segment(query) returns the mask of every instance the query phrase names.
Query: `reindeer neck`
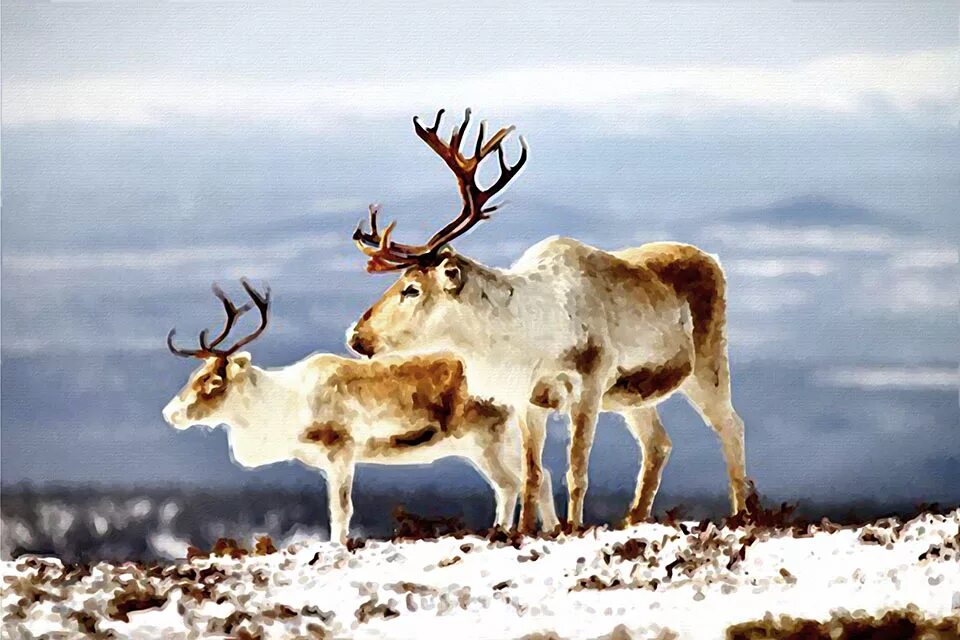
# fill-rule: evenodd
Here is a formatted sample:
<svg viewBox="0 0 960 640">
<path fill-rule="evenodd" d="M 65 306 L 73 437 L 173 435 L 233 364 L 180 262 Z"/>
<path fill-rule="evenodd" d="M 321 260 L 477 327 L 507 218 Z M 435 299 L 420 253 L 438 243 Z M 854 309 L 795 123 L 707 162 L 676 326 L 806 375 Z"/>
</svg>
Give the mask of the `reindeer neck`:
<svg viewBox="0 0 960 640">
<path fill-rule="evenodd" d="M 461 258 L 468 270 L 468 277 L 471 283 L 467 294 L 496 307 L 509 307 L 515 292 L 514 284 L 516 280 L 508 271 L 495 267 L 488 266 L 478 262 L 461 256 Z"/>
<path fill-rule="evenodd" d="M 483 396 L 490 396 L 520 405 L 528 401 L 531 381 L 552 367 L 557 354 L 578 343 L 577 324 L 572 323 L 566 309 L 567 287 L 553 274 L 538 268 L 535 262 L 520 268 L 500 269 L 467 260 L 468 278 L 473 284 L 465 290 L 460 325 L 451 331 L 452 343 L 450 347 L 468 362 L 471 391 Z"/>
<path fill-rule="evenodd" d="M 299 362 L 285 367 L 265 369 L 251 364 L 245 373 L 243 380 L 230 390 L 231 395 L 227 400 L 225 421 L 228 425 L 240 428 L 269 429 L 277 433 L 289 428 L 295 428 L 303 408 L 303 403 L 296 401 L 305 397 L 304 390 L 312 383 L 307 374 L 308 369 Z"/>
<path fill-rule="evenodd" d="M 439 345 L 460 355 L 467 363 L 471 392 L 483 397 L 495 397 L 510 404 L 525 405 L 529 397 L 529 380 L 535 376 L 538 364 L 544 357 L 540 353 L 545 341 L 539 317 L 558 304 L 544 304 L 544 296 L 548 288 L 530 281 L 526 275 L 466 260 L 467 284 L 461 294 L 459 309 L 446 334 L 449 344 Z"/>
</svg>

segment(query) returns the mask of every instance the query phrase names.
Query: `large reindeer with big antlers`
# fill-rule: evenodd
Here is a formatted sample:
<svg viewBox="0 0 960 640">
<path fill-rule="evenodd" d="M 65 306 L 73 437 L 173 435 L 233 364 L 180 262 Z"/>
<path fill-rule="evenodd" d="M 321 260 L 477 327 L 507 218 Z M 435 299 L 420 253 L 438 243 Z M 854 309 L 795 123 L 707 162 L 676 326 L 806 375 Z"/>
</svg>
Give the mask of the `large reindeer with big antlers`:
<svg viewBox="0 0 960 640">
<path fill-rule="evenodd" d="M 422 245 L 401 244 L 391 239 L 395 221 L 379 232 L 376 207 L 370 207 L 370 232 L 358 227 L 353 238 L 367 256 L 369 272 L 403 271 L 400 277 L 347 333 L 351 349 L 366 356 L 406 350 L 450 349 L 465 361 L 472 392 L 491 397 L 517 411 L 522 418 L 525 479 L 521 512 L 521 528 L 528 532 L 535 530 L 535 504 L 540 492 L 546 419 L 550 410 L 564 410 L 570 417 L 568 526 L 581 527 L 584 499 L 588 484 L 588 462 L 600 410 L 622 413 L 642 452 L 642 465 L 628 521 L 648 519 L 672 444 L 659 419 L 656 405 L 676 391 L 683 393 L 720 438 L 729 476 L 731 509 L 735 513 L 744 508 L 745 488 L 744 426 L 732 406 L 725 329 L 725 280 L 720 264 L 697 247 L 676 243 L 655 243 L 608 253 L 569 238 L 550 237 L 532 246 L 508 270 L 489 267 L 458 254 L 448 246 L 498 208 L 490 201 L 517 175 L 528 156 L 522 137 L 520 159 L 511 166 L 505 159 L 503 141 L 514 127 L 502 128 L 487 141 L 482 122 L 472 157 L 460 151 L 470 118 L 470 110 L 447 142 L 439 136 L 442 109 L 432 126 L 425 127 L 414 117 L 415 132 L 455 174 L 463 204 L 460 214 Z M 501 175 L 486 189 L 476 183 L 479 163 L 496 150 Z"/>
<path fill-rule="evenodd" d="M 210 341 L 206 329 L 199 336 L 199 349 L 183 349 L 174 345 L 172 329 L 166 341 L 173 354 L 202 361 L 183 388 L 162 411 L 166 421 L 175 428 L 227 426 L 229 445 L 234 461 L 245 467 L 255 467 L 294 459 L 322 471 L 326 475 L 332 540 L 346 542 L 353 510 L 352 489 L 355 464 L 422 464 L 453 455 L 471 460 L 496 491 L 496 525 L 511 526 L 521 482 L 520 432 L 508 408 L 468 394 L 462 362 L 449 354 L 424 354 L 407 358 L 394 356 L 362 361 L 329 354 L 315 354 L 282 368 L 264 369 L 254 366 L 249 353 L 239 351 L 266 329 L 269 299 L 243 280 L 243 286 L 261 315 L 258 329 L 225 349 L 222 345 L 239 317 L 252 308 L 249 303 L 237 308 L 216 285 L 213 291 L 223 304 L 227 319 L 221 333 Z M 543 520 L 556 524 L 551 500 L 544 500 Z M 550 495 L 549 477 L 542 490 Z"/>
</svg>

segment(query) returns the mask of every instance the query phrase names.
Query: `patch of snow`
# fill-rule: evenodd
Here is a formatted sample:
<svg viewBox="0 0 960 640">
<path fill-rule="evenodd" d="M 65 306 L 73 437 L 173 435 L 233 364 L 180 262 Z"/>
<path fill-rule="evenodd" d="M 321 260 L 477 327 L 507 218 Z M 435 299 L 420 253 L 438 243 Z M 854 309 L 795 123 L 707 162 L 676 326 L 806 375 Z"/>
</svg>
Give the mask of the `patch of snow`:
<svg viewBox="0 0 960 640">
<path fill-rule="evenodd" d="M 255 630 L 265 638 L 301 636 L 375 638 L 463 637 L 509 639 L 546 631 L 568 638 L 597 638 L 618 627 L 636 638 L 656 637 L 669 631 L 683 638 L 722 638 L 728 626 L 772 614 L 826 620 L 839 608 L 876 615 L 913 605 L 930 618 L 960 615 L 960 509 L 946 515 L 926 514 L 908 522 L 883 521 L 860 528 L 817 528 L 797 537 L 793 532 L 715 526 L 646 524 L 619 530 L 593 529 L 582 535 L 547 539 L 525 538 L 515 545 L 473 536 L 404 542 L 370 541 L 353 551 L 335 543 L 306 540 L 265 556 L 214 557 L 151 567 L 98 563 L 86 573 L 67 569 L 55 559 L 25 558 L 2 563 L 4 630 L 10 637 L 78 630 L 78 617 L 123 637 L 175 637 L 236 634 L 239 629 Z M 129 612 L 127 622 L 110 613 L 122 586 L 132 583 L 163 597 L 163 604 Z"/>
</svg>

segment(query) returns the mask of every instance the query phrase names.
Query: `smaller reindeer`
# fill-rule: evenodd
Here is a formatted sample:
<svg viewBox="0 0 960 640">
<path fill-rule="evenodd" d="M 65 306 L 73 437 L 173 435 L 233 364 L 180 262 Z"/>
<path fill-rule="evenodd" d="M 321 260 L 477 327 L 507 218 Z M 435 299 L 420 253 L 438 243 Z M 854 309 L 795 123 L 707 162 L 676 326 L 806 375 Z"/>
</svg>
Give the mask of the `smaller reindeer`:
<svg viewBox="0 0 960 640">
<path fill-rule="evenodd" d="M 239 350 L 260 335 L 267 326 L 269 291 L 262 295 L 245 280 L 241 283 L 260 314 L 260 324 L 253 332 L 226 348 L 222 346 L 238 318 L 253 307 L 249 303 L 237 308 L 216 284 L 212 289 L 223 305 L 227 317 L 222 331 L 211 341 L 206 330 L 199 334 L 199 349 L 187 350 L 174 346 L 172 329 L 166 343 L 174 354 L 203 361 L 184 387 L 163 410 L 164 419 L 178 430 L 197 425 L 211 427 L 226 425 L 232 459 L 248 469 L 291 459 L 323 471 L 326 477 L 332 541 L 346 542 L 353 509 L 351 493 L 356 463 L 392 464 L 428 463 L 444 457 L 457 456 L 470 460 L 494 489 L 496 497 L 496 526 L 511 526 L 521 481 L 520 431 L 508 408 L 469 395 L 462 362 L 447 353 L 381 358 L 362 361 L 329 354 L 315 354 L 285 367 L 264 370 L 252 364 L 250 354 Z M 549 524 L 557 523 L 548 476 L 541 494 L 542 518 Z"/>
</svg>

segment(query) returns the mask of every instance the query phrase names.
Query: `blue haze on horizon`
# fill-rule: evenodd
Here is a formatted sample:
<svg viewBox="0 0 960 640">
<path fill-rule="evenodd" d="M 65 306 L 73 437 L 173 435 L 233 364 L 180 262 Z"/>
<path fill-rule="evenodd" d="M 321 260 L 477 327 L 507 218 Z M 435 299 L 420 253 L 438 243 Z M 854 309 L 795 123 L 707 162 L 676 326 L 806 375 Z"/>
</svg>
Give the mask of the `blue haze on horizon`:
<svg viewBox="0 0 960 640">
<path fill-rule="evenodd" d="M 722 7 L 694 4 L 613 7 L 603 15 L 563 3 L 526 9 L 502 6 L 442 16 L 426 3 L 402 12 L 382 4 L 337 11 L 303 5 L 194 4 L 4 3 L 2 31 L 2 398 L 0 479 L 5 487 L 18 483 L 186 484 L 196 486 L 311 485 L 317 475 L 293 464 L 252 472 L 231 466 L 223 433 L 175 432 L 163 425 L 159 409 L 184 382 L 191 366 L 167 354 L 162 340 L 171 325 L 188 337 L 219 316 L 208 286 L 216 280 L 235 293 L 240 275 L 271 283 L 276 299 L 271 329 L 251 348 L 258 364 L 275 367 L 320 349 L 344 353 L 343 331 L 392 280 L 368 275 L 348 236 L 370 201 L 380 202 L 403 238 L 419 239 L 458 210 L 454 180 L 413 134 L 409 116 L 448 106 L 450 124 L 468 104 L 493 127 L 514 122 L 530 144 L 530 161 L 495 218 L 455 244 L 459 251 L 502 267 L 543 237 L 560 233 L 609 249 L 665 238 L 694 243 L 719 256 L 728 273 L 731 354 L 735 402 L 747 425 L 748 469 L 762 490 L 778 496 L 960 501 L 957 204 L 960 200 L 956 8 L 947 2 L 903 6 L 823 3 Z M 675 448 L 662 485 L 666 493 L 725 492 L 719 443 L 689 407 L 676 397 L 662 411 Z M 637 448 L 617 420 L 604 416 L 593 456 L 592 487 L 630 488 L 636 475 Z M 360 482 L 477 489 L 482 481 L 462 463 L 451 461 L 421 469 L 363 469 Z M 560 485 L 565 427 L 552 424 L 548 457 Z M 424 24 L 462 26 L 458 47 L 451 47 Z"/>
</svg>

